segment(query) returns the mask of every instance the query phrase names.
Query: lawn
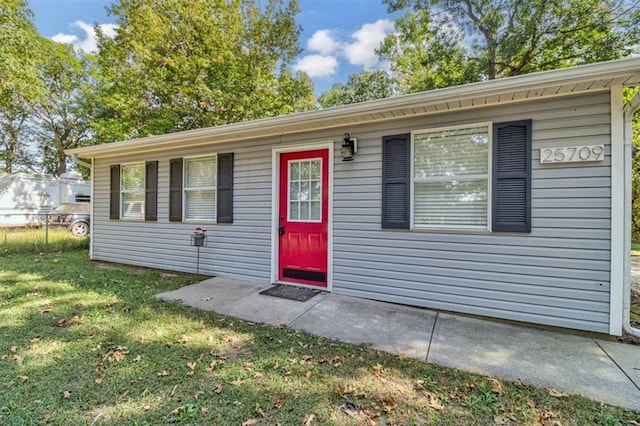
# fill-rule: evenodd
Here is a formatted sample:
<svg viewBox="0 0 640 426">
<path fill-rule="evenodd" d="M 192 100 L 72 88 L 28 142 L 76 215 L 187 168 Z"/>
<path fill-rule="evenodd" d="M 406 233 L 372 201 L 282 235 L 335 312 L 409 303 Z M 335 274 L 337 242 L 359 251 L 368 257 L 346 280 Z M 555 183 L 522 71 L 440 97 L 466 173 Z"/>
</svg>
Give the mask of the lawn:
<svg viewBox="0 0 640 426">
<path fill-rule="evenodd" d="M 532 425 L 603 424 L 640 424 L 640 414 L 604 406 L 581 397 L 466 373 L 376 351 L 366 346 L 356 346 L 332 341 L 282 327 L 276 328 L 250 323 L 155 300 L 153 295 L 191 283 L 195 276 L 101 264 L 87 260 L 87 250 L 76 250 L 63 253 L 15 254 L 0 256 L 0 425 L 44 424 L 77 425 L 123 424 L 296 425 L 528 424 Z"/>
<path fill-rule="evenodd" d="M 89 237 L 75 237 L 63 226 L 49 226 L 49 228 L 41 227 L 0 227 L 0 256 L 19 253 L 36 253 L 46 251 L 57 251 L 73 249 L 88 248 L 89 244 Z"/>
</svg>

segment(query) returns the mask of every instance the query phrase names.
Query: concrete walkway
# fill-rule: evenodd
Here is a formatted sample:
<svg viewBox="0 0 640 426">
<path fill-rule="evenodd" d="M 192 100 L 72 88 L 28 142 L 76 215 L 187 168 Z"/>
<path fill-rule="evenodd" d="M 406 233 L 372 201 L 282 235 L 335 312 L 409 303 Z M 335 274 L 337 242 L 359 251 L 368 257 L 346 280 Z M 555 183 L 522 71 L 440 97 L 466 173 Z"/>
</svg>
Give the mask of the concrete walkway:
<svg viewBox="0 0 640 426">
<path fill-rule="evenodd" d="M 368 343 L 380 350 L 415 358 L 439 365 L 511 380 L 518 379 L 527 384 L 555 389 L 567 393 L 580 394 L 600 402 L 633 410 L 640 410 L 640 347 L 603 340 L 444 313 L 423 309 L 332 294 L 319 294 L 304 303 L 258 294 L 267 287 L 221 278 L 212 278 L 200 283 L 158 295 L 160 300 L 179 301 L 193 307 L 245 320 L 278 326 L 282 324 L 320 336 L 357 344 Z"/>
</svg>

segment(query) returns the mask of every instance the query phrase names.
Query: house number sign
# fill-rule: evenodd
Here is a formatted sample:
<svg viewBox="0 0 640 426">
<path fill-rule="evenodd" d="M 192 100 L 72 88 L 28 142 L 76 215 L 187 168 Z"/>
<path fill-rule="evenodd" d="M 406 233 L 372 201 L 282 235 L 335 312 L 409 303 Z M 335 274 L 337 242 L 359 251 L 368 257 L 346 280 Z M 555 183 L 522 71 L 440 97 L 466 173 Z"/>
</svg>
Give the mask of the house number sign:
<svg viewBox="0 0 640 426">
<path fill-rule="evenodd" d="M 589 146 L 576 146 L 568 147 L 546 148 L 540 149 L 540 164 L 560 163 L 577 162 L 602 161 L 604 158 L 604 145 L 593 145 Z"/>
</svg>

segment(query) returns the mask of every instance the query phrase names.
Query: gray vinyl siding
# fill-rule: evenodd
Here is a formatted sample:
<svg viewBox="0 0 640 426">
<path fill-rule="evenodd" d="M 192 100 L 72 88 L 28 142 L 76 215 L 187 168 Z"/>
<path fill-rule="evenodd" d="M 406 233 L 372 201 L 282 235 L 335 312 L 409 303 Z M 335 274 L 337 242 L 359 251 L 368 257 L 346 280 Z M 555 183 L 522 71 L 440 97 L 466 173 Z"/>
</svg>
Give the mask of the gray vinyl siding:
<svg viewBox="0 0 640 426">
<path fill-rule="evenodd" d="M 285 137 L 185 149 L 154 155 L 95 160 L 95 206 L 93 256 L 98 259 L 191 272 L 195 271 L 195 248 L 189 246 L 189 235 L 197 225 L 209 229 L 208 247 L 201 249 L 201 272 L 268 284 L 271 270 L 272 146 L 335 141 L 333 196 L 333 292 L 348 295 L 432 308 L 584 330 L 608 333 L 610 264 L 610 109 L 608 92 L 439 114 Z M 518 234 L 410 231 L 381 229 L 381 171 L 382 137 L 423 129 L 491 121 L 499 122 L 533 119 L 532 233 Z M 234 152 L 234 224 L 168 223 L 169 159 L 217 152 Z M 124 162 L 158 160 L 158 223 L 114 221 L 108 220 L 109 165 Z M 597 163 L 539 164 L 540 147 L 605 144 L 605 160 Z M 341 162 L 339 149 L 344 131 L 358 138 L 358 151 L 353 162 Z"/>
</svg>

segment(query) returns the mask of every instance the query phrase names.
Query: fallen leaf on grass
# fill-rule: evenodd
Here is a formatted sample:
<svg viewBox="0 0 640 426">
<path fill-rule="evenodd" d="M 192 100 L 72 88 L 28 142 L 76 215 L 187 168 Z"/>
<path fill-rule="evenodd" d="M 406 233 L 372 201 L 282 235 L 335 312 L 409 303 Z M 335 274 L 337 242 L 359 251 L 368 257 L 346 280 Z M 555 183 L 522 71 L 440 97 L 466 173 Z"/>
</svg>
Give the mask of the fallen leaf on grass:
<svg viewBox="0 0 640 426">
<path fill-rule="evenodd" d="M 165 344 L 165 345 L 167 348 L 171 348 L 173 346 L 173 342 L 167 341 Z"/>
<path fill-rule="evenodd" d="M 237 337 L 232 335 L 227 335 L 229 336 L 225 336 L 223 340 L 227 343 L 233 348 L 237 349 L 243 346 L 242 341 L 241 339 Z"/>
<path fill-rule="evenodd" d="M 377 377 L 380 377 L 382 372 L 383 367 L 382 365 L 378 363 L 379 364 L 374 365 L 372 369 L 373 371 L 373 375 Z"/>
<path fill-rule="evenodd" d="M 190 370 L 194 370 L 196 366 L 196 363 L 194 362 L 189 362 L 188 361 L 187 366 Z"/>
<path fill-rule="evenodd" d="M 440 411 L 444 409 L 445 407 L 441 402 L 439 398 L 435 395 L 430 393 L 428 394 L 429 402 L 429 406 L 435 410 Z"/>
<path fill-rule="evenodd" d="M 52 312 L 52 309 L 50 308 L 46 308 L 48 309 L 45 309 L 39 312 L 42 314 L 47 314 Z"/>
<path fill-rule="evenodd" d="M 550 396 L 559 398 L 568 396 L 568 394 L 563 393 L 555 389 L 549 387 L 548 392 Z"/>
<path fill-rule="evenodd" d="M 49 422 L 53 416 L 51 413 L 45 413 L 43 417 L 43 418 L 45 422 Z"/>
<path fill-rule="evenodd" d="M 164 376 L 168 376 L 169 374 L 170 373 L 165 370 L 161 371 L 163 372 L 158 372 L 157 375 L 162 377 Z"/>
<path fill-rule="evenodd" d="M 235 386 L 239 386 L 245 383 L 245 380 L 239 379 L 237 379 L 229 383 Z"/>
<path fill-rule="evenodd" d="M 258 422 L 258 420 L 254 419 L 249 419 L 242 423 L 242 426 L 253 426 L 257 424 Z"/>
<path fill-rule="evenodd" d="M 264 374 L 260 373 L 261 372 L 257 372 L 253 374 L 252 378 L 255 380 L 260 379 L 264 377 Z"/>
<path fill-rule="evenodd" d="M 277 398 L 275 403 L 274 404 L 274 408 L 278 409 L 278 410 L 282 408 L 283 405 L 287 398 L 287 395 L 283 394 L 279 394 Z"/>
<path fill-rule="evenodd" d="M 493 392 L 500 396 L 504 395 L 503 394 L 503 389 L 501 383 L 497 380 L 492 378 L 488 380 Z"/>
<path fill-rule="evenodd" d="M 15 382 L 13 381 L 8 381 L 10 382 L 6 382 L 5 385 L 7 387 L 11 387 L 13 386 Z"/>
<path fill-rule="evenodd" d="M 256 403 L 255 409 L 256 413 L 258 413 L 261 417 L 265 418 L 266 416 L 264 412 L 258 403 Z"/>
<path fill-rule="evenodd" d="M 103 378 L 101 377 L 99 377 L 95 379 L 95 383 L 98 384 L 102 384 L 103 380 Z"/>
<path fill-rule="evenodd" d="M 544 424 L 544 421 L 550 420 L 556 417 L 554 413 L 549 411 L 544 411 L 539 414 L 539 420 L 541 424 Z"/>
<path fill-rule="evenodd" d="M 142 356 L 138 355 L 133 359 L 134 362 L 138 362 L 141 361 L 141 357 Z"/>
<path fill-rule="evenodd" d="M 28 376 L 21 375 L 20 377 L 19 375 L 19 378 L 21 382 L 21 383 L 25 383 L 28 379 Z"/>
<path fill-rule="evenodd" d="M 220 394 L 223 390 L 223 385 L 221 384 L 217 384 L 213 392 L 217 394 Z"/>
<path fill-rule="evenodd" d="M 144 407 L 143 405 L 143 410 L 145 411 L 149 411 L 151 408 L 151 406 L 149 405 L 145 405 Z"/>
<path fill-rule="evenodd" d="M 71 317 L 67 322 L 69 325 L 77 323 L 81 321 L 81 318 L 79 316 L 75 315 L 76 316 Z"/>
<path fill-rule="evenodd" d="M 186 344 L 192 340 L 191 337 L 187 336 L 188 335 L 183 335 L 180 340 L 180 343 L 185 344 Z"/>
<path fill-rule="evenodd" d="M 15 354 L 13 357 L 14 361 L 18 363 L 22 363 L 23 357 L 19 355 Z"/>
<path fill-rule="evenodd" d="M 383 401 L 384 403 L 384 409 L 385 413 L 389 413 L 398 406 L 395 401 L 395 400 L 392 395 L 391 396 L 390 394 L 385 397 Z"/>
<path fill-rule="evenodd" d="M 203 407 L 200 408 L 200 413 L 203 414 L 203 415 L 208 413 L 208 408 L 203 406 Z"/>
<path fill-rule="evenodd" d="M 71 397 L 72 393 L 71 391 L 63 391 L 63 399 L 69 399 Z"/>
<path fill-rule="evenodd" d="M 17 353 L 18 346 L 17 348 L 17 346 L 13 346 L 10 348 L 10 352 L 15 353 L 13 354 Z"/>
<path fill-rule="evenodd" d="M 310 414 L 306 416 L 305 416 L 304 420 L 303 418 L 302 426 L 307 426 L 311 425 L 315 417 L 315 415 L 314 414 Z"/>
</svg>

